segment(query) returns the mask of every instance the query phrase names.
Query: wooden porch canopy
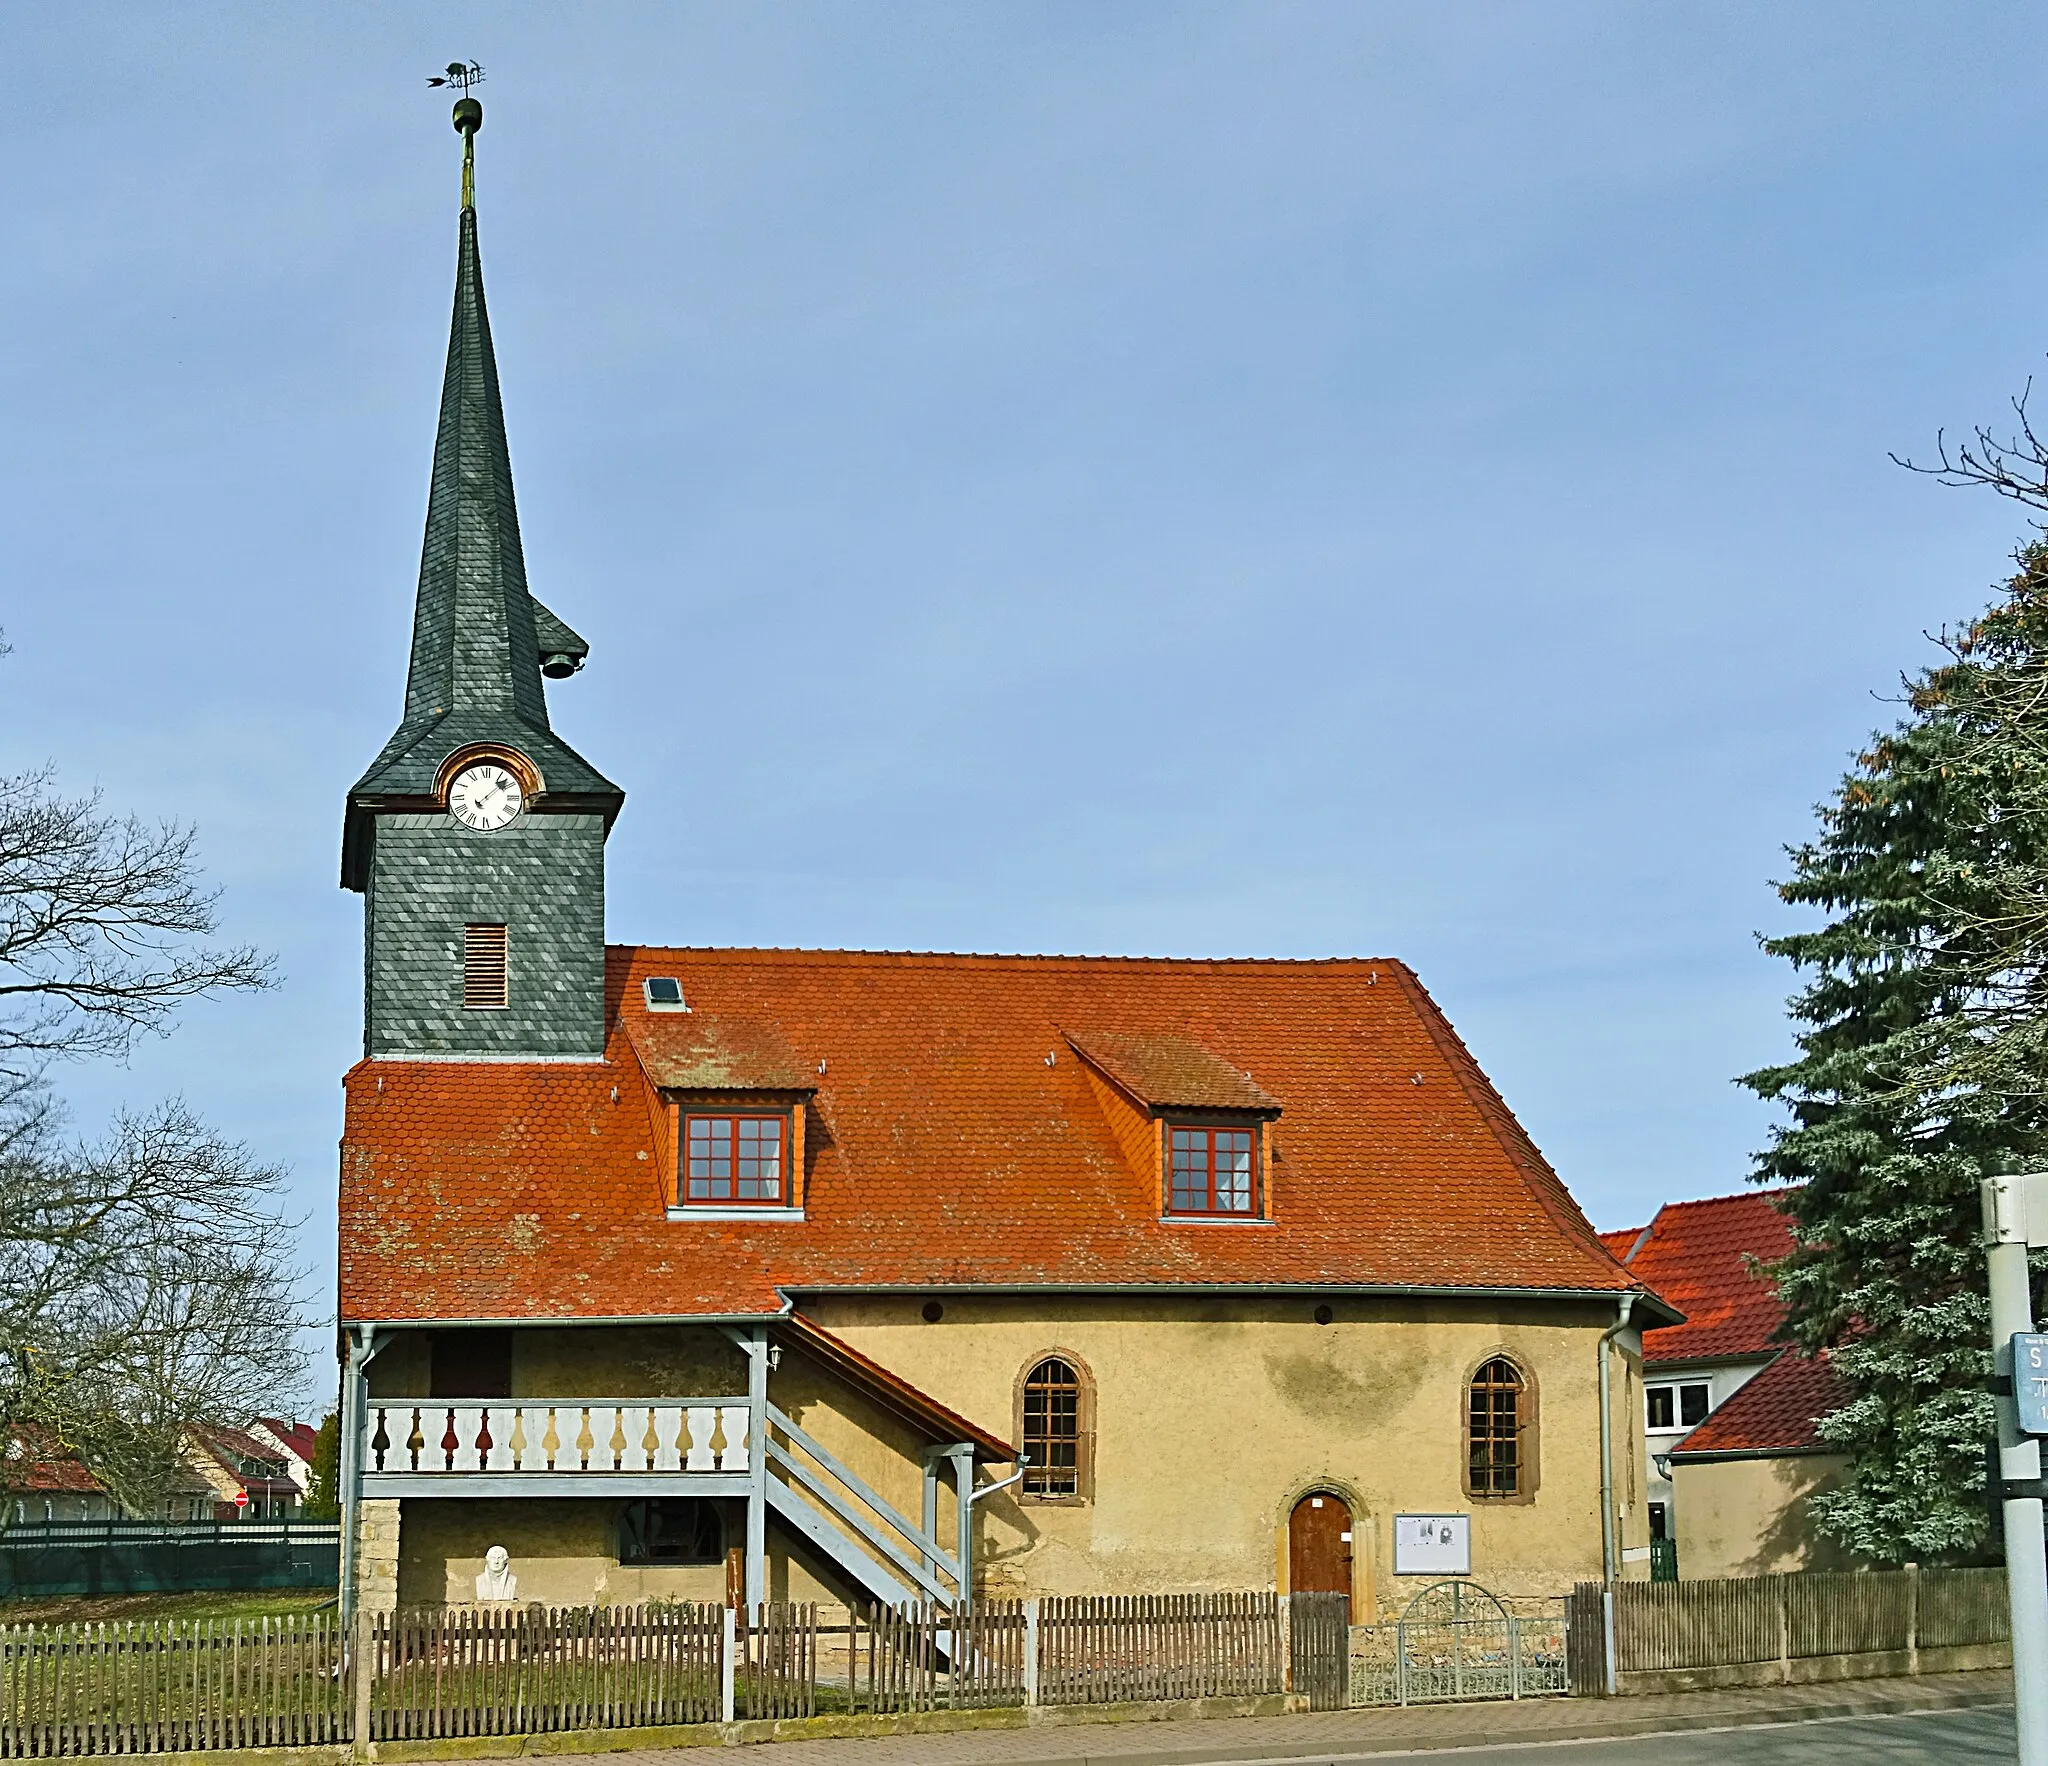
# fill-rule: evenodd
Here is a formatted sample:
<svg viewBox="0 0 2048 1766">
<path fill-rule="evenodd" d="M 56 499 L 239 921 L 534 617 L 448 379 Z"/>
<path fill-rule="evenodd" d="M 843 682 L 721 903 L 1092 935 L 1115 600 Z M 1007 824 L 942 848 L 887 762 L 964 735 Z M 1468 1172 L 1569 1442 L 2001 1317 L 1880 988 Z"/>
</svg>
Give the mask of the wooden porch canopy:
<svg viewBox="0 0 2048 1766">
<path fill-rule="evenodd" d="M 966 1419 L 798 1312 L 791 1312 L 772 1326 L 771 1337 L 844 1380 L 936 1445 L 971 1444 L 976 1463 L 1007 1464 L 1017 1460 L 1016 1447 Z"/>
</svg>

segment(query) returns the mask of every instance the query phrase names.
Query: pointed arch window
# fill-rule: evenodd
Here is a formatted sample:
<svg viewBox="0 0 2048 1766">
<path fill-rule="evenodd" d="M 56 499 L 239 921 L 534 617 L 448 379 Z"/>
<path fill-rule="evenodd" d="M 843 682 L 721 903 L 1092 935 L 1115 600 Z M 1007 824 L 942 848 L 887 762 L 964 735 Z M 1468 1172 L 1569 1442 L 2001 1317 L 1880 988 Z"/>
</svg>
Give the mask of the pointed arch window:
<svg viewBox="0 0 2048 1766">
<path fill-rule="evenodd" d="M 1092 1382 L 1078 1360 L 1062 1353 L 1043 1357 L 1028 1367 L 1018 1386 L 1018 1436 L 1025 1462 L 1020 1494 L 1040 1502 L 1071 1503 L 1086 1500 L 1091 1473 L 1093 1408 Z"/>
<path fill-rule="evenodd" d="M 1476 1498 L 1519 1498 L 1533 1493 L 1533 1402 L 1528 1380 L 1516 1363 L 1501 1355 L 1484 1361 L 1472 1375 L 1466 1390 L 1467 1493 Z"/>
</svg>

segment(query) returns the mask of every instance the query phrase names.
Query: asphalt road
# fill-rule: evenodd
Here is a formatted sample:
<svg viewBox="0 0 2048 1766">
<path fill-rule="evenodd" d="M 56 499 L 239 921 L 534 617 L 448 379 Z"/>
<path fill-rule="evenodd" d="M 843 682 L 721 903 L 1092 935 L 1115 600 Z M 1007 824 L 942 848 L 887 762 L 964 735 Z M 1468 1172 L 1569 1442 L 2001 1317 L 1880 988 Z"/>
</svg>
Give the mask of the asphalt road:
<svg viewBox="0 0 2048 1766">
<path fill-rule="evenodd" d="M 1886 1717 L 1858 1718 L 1608 1740 L 1535 1743 L 1509 1747 L 1399 1754 L 1301 1756 L 1283 1766 L 1348 1766 L 1354 1761 L 1435 1760 L 1454 1766 L 1924 1766 L 2013 1766 L 2016 1756 L 2014 1717 L 2008 1706 Z M 1219 1753 L 1213 1766 L 1282 1766 L 1279 1761 L 1241 1762 Z"/>
</svg>

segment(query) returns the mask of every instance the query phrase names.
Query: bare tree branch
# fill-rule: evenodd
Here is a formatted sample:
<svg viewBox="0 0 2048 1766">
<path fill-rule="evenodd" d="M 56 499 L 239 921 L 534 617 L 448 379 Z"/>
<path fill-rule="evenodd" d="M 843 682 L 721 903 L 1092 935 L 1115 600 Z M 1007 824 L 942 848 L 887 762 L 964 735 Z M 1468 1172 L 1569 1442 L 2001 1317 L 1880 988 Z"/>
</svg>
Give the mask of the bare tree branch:
<svg viewBox="0 0 2048 1766">
<path fill-rule="evenodd" d="M 273 980 L 271 960 L 247 946 L 223 949 L 195 943 L 215 931 L 215 895 L 197 888 L 191 828 L 169 823 L 153 826 L 104 813 L 99 795 L 67 799 L 54 793 L 48 769 L 0 778 L 0 1072 L 27 1079 L 50 1057 L 124 1056 L 138 1034 L 161 1031 L 176 1004 L 226 990 L 265 987 Z"/>
<path fill-rule="evenodd" d="M 1933 478 L 1944 485 L 1984 487 L 2033 509 L 2048 511 L 2048 447 L 2032 428 L 2028 408 L 2032 380 L 2013 402 L 2018 430 L 2002 439 L 1982 425 L 1974 429 L 1971 440 L 1951 446 L 1947 431 L 1937 432 L 1936 463 L 1923 465 L 1893 453 L 1890 458 L 1905 469 Z"/>
<path fill-rule="evenodd" d="M 0 1435 L 25 1432 L 76 1453 L 131 1513 L 154 1513 L 178 1471 L 181 1442 L 194 1424 L 243 1423 L 261 1402 L 288 1400 L 304 1372 L 295 1335 L 303 1325 L 289 1223 L 276 1208 L 282 1173 L 201 1125 L 181 1103 L 122 1117 L 100 1143 L 64 1143 L 45 1094 L 31 1084 L 0 1102 Z"/>
</svg>

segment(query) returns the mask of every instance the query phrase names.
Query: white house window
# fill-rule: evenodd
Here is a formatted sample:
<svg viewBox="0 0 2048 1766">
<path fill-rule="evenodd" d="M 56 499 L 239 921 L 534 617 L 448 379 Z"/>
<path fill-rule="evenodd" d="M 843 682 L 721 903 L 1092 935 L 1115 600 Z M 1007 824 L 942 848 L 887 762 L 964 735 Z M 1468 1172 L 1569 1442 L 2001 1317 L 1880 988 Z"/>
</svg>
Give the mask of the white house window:
<svg viewBox="0 0 2048 1766">
<path fill-rule="evenodd" d="M 1695 1427 L 1705 1420 L 1710 1410 L 1710 1385 L 1706 1382 L 1686 1382 L 1676 1384 L 1648 1386 L 1645 1391 L 1647 1411 L 1646 1426 L 1652 1431 Z"/>
</svg>

